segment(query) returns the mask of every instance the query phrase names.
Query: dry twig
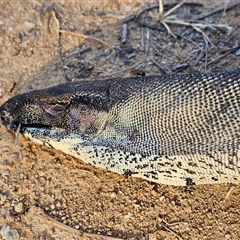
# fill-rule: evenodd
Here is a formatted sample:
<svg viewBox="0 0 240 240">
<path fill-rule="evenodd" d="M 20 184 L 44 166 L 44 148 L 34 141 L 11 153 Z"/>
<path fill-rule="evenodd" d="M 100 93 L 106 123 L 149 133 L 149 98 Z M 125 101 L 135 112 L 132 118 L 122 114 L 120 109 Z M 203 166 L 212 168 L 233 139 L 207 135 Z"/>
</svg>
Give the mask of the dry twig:
<svg viewBox="0 0 240 240">
<path fill-rule="evenodd" d="M 153 3 L 155 4 L 151 4 L 151 5 L 146 7 L 142 9 L 136 13 L 132 15 L 126 17 L 123 22 L 125 23 L 130 21 L 138 19 L 143 13 L 151 10 L 157 8 L 160 10 L 159 12 L 163 11 L 160 9 L 167 8 L 169 9 L 174 7 L 178 4 L 176 3 L 167 3 L 162 6 L 164 7 L 159 6 L 159 4 L 157 3 Z M 197 6 L 202 7 L 203 5 L 202 3 L 192 2 L 185 2 L 184 5 L 189 6 Z"/>
<path fill-rule="evenodd" d="M 75 229 L 60 222 L 46 214 L 43 210 L 37 207 L 33 207 L 30 209 L 36 213 L 38 213 L 44 217 L 49 221 L 51 222 L 51 226 L 52 225 L 64 230 L 64 231 L 68 231 L 75 234 L 80 235 L 83 237 L 97 238 L 102 238 L 104 240 L 123 240 L 123 239 L 107 236 L 96 234 L 89 233 L 83 232 L 82 232 L 79 230 Z"/>
<path fill-rule="evenodd" d="M 180 240 L 183 240 L 183 238 L 179 236 L 176 232 L 169 227 L 170 226 L 172 226 L 177 224 L 179 223 L 174 223 L 170 224 L 168 223 L 164 220 L 162 220 L 161 227 L 167 231 L 172 233 L 172 234 Z"/>
<path fill-rule="evenodd" d="M 208 66 L 216 62 L 224 57 L 229 54 L 238 49 L 239 49 L 240 46 L 239 45 L 237 46 L 232 48 L 228 51 L 222 55 L 217 58 L 212 60 L 213 61 L 208 62 L 207 65 Z"/>
<path fill-rule="evenodd" d="M 127 41 L 127 36 L 128 28 L 128 24 L 127 23 L 123 23 L 122 26 L 122 34 L 121 35 L 122 43 L 126 43 Z"/>
<path fill-rule="evenodd" d="M 203 20 L 205 18 L 222 11 L 226 11 L 231 9 L 239 5 L 240 5 L 240 0 L 239 0 L 228 4 L 227 6 L 223 5 L 225 6 L 220 6 L 216 8 L 215 9 L 208 12 L 205 12 L 198 15 L 194 15 L 192 18 L 192 20 Z"/>
<path fill-rule="evenodd" d="M 20 145 L 18 140 L 20 132 L 21 127 L 21 123 L 19 123 L 19 124 L 16 131 L 15 136 L 15 145 L 16 145 L 18 149 L 19 155 L 20 160 L 22 160 L 22 154 Z"/>
<path fill-rule="evenodd" d="M 65 79 L 67 81 L 69 81 L 69 79 L 67 75 L 66 70 L 64 67 L 64 61 L 62 55 L 62 51 L 61 36 L 59 22 L 54 11 L 50 12 L 52 13 L 52 16 L 56 24 L 56 26 L 58 33 L 58 44 L 60 59 L 62 69 L 64 73 Z"/>
<path fill-rule="evenodd" d="M 60 33 L 69 34 L 77 36 L 83 38 L 87 38 L 92 39 L 101 43 L 111 49 L 112 49 L 112 46 L 111 46 L 107 43 L 103 41 L 100 39 L 93 37 L 80 33 L 71 32 L 63 30 L 59 30 Z"/>
<path fill-rule="evenodd" d="M 207 46 L 208 46 L 208 43 L 212 43 L 211 41 L 204 31 L 206 27 L 207 28 L 214 30 L 218 28 L 225 28 L 227 29 L 227 33 L 230 34 L 232 30 L 233 29 L 229 26 L 225 24 L 209 24 L 201 22 L 194 22 L 195 18 L 190 21 L 178 19 L 177 16 L 171 14 L 180 7 L 184 4 L 185 4 L 187 0 L 184 0 L 169 10 L 164 14 L 163 15 L 162 6 L 162 0 L 159 0 L 159 12 L 156 18 L 152 15 L 153 19 L 154 18 L 162 24 L 166 29 L 169 34 L 176 38 L 175 34 L 170 30 L 169 24 L 175 24 L 179 25 L 192 27 L 194 30 L 201 33 Z"/>
<path fill-rule="evenodd" d="M 234 185 L 230 185 L 229 189 L 224 199 L 226 201 L 232 193 L 232 192 L 235 187 Z"/>
</svg>

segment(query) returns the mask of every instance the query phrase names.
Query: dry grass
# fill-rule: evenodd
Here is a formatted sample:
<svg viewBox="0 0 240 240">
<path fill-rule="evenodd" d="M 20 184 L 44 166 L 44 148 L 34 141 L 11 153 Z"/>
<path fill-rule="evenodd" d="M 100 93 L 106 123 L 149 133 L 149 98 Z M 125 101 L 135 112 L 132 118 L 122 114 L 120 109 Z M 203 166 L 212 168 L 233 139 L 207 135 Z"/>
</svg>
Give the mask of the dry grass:
<svg viewBox="0 0 240 240">
<path fill-rule="evenodd" d="M 228 25 L 224 24 L 211 24 L 198 21 L 189 20 L 185 20 L 179 19 L 176 15 L 172 15 L 173 12 L 179 8 L 185 3 L 188 1 L 186 0 L 182 1 L 174 7 L 169 10 L 165 13 L 163 13 L 163 1 L 159 0 L 159 11 L 156 15 L 156 13 L 150 12 L 151 17 L 161 24 L 166 28 L 167 32 L 176 38 L 175 34 L 171 31 L 170 24 L 175 25 L 177 25 L 188 26 L 192 28 L 196 31 L 202 34 L 204 40 L 206 44 L 207 47 L 209 43 L 213 45 L 213 44 L 210 39 L 204 31 L 204 30 L 208 28 L 214 30 L 218 28 L 222 28 L 226 29 L 228 35 L 229 34 L 231 33 L 232 29 L 233 28 Z"/>
</svg>

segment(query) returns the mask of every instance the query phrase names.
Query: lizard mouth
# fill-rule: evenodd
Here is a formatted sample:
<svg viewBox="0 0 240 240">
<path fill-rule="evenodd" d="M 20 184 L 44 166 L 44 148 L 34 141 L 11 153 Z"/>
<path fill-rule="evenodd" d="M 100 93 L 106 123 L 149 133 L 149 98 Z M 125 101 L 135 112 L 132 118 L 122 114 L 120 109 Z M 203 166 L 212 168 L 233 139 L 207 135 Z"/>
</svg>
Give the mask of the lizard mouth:
<svg viewBox="0 0 240 240">
<path fill-rule="evenodd" d="M 22 133 L 28 128 L 36 128 L 47 129 L 51 130 L 52 129 L 56 129 L 52 126 L 44 124 L 32 123 L 23 123 L 14 119 L 13 118 L 7 111 L 3 111 L 0 117 L 0 122 L 10 130 L 14 131 L 14 132 L 18 131 L 21 133 Z"/>
<path fill-rule="evenodd" d="M 19 126 L 19 124 L 21 124 L 20 129 L 20 133 L 24 133 L 26 129 L 32 128 L 36 128 L 41 129 L 39 128 L 43 129 L 47 129 L 50 130 L 55 129 L 55 128 L 49 125 L 39 124 L 25 124 L 19 123 L 15 126 Z M 15 131 L 16 131 L 17 127 L 16 129 L 11 129 Z"/>
<path fill-rule="evenodd" d="M 47 129 L 52 130 L 50 129 L 55 129 L 55 128 L 49 125 L 41 124 L 26 124 L 16 121 L 8 121 L 4 119 L 1 118 L 1 123 L 5 126 L 10 130 L 14 131 L 15 133 L 19 128 L 20 133 L 22 133 L 28 128 L 36 128 Z"/>
</svg>

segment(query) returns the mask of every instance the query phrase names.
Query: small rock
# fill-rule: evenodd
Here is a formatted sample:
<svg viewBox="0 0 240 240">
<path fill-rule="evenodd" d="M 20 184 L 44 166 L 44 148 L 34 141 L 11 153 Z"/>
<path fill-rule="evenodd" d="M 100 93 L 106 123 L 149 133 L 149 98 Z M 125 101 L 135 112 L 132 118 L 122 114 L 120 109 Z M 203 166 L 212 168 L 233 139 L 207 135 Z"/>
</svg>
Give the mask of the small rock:
<svg viewBox="0 0 240 240">
<path fill-rule="evenodd" d="M 28 29 L 32 29 L 36 27 L 36 24 L 33 23 L 29 21 L 25 21 L 25 24 Z"/>
<path fill-rule="evenodd" d="M 57 202 L 56 205 L 57 208 L 60 208 L 61 207 L 61 203 L 59 202 Z"/>
<path fill-rule="evenodd" d="M 235 54 L 237 56 L 239 56 L 240 54 L 240 49 L 238 49 Z"/>
<path fill-rule="evenodd" d="M 231 234 L 229 233 L 228 232 L 225 236 L 226 239 L 231 239 Z"/>
<path fill-rule="evenodd" d="M 7 240 L 17 240 L 19 239 L 19 235 L 17 231 L 18 230 L 12 229 L 11 228 L 11 227 L 5 224 L 1 229 L 1 231 L 2 239 Z"/>
<path fill-rule="evenodd" d="M 36 37 L 40 37 L 41 36 L 41 32 L 38 28 L 34 33 L 35 38 Z"/>
<path fill-rule="evenodd" d="M 9 214 L 9 212 L 6 206 L 6 208 L 4 207 L 2 207 L 0 213 L 2 217 L 6 219 Z M 5 202 L 4 197 L 5 197 L 5 199 L 7 199 L 6 195 L 3 197 L 3 199 L 0 200 L 3 202 L 2 200 L 4 200 L 4 202 Z"/>
<path fill-rule="evenodd" d="M 75 229 L 79 229 L 81 227 L 79 225 L 75 225 L 74 227 Z"/>
<path fill-rule="evenodd" d="M 2 175 L 5 176 L 9 176 L 11 173 L 9 169 L 5 169 L 4 171 L 3 169 Z"/>
<path fill-rule="evenodd" d="M 23 212 L 23 204 L 24 203 L 21 202 L 17 203 L 14 207 L 15 212 L 19 213 Z"/>
<path fill-rule="evenodd" d="M 53 204 L 51 204 L 50 207 L 53 211 L 55 209 L 55 205 Z"/>
<path fill-rule="evenodd" d="M 117 195 L 115 192 L 112 192 L 110 195 L 111 199 L 116 199 Z"/>
<path fill-rule="evenodd" d="M 4 95 L 6 91 L 6 89 L 2 87 L 0 87 L 0 97 Z"/>
<path fill-rule="evenodd" d="M 21 40 L 18 36 L 17 38 L 13 38 L 13 41 L 17 43 L 21 43 Z"/>
</svg>

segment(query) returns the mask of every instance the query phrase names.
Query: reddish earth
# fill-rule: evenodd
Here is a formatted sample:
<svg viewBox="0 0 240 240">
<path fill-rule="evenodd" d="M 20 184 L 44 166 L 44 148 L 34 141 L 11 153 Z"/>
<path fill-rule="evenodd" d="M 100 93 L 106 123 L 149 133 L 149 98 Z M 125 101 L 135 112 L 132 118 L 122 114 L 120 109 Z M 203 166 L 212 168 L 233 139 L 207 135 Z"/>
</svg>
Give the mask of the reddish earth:
<svg viewBox="0 0 240 240">
<path fill-rule="evenodd" d="M 236 185 L 228 197 L 229 184 L 186 187 L 177 187 L 155 184 L 140 179 L 122 176 L 85 164 L 81 161 L 53 149 L 36 145 L 20 136 L 18 141 L 20 146 L 15 143 L 16 136 L 1 125 L 0 130 L 0 239 L 108 239 L 121 239 L 240 239 L 240 187 Z M 132 66 L 143 71 L 148 75 L 175 72 L 208 72 L 232 69 L 239 66 L 240 58 L 236 53 L 239 42 L 240 22 L 239 23 L 240 5 L 224 13 L 220 12 L 202 20 L 206 23 L 225 24 L 232 27 L 232 32 L 228 35 L 225 28 L 214 30 L 206 29 L 205 33 L 211 41 L 208 49 L 202 35 L 189 27 L 177 25 L 169 25 L 176 38 L 163 30 L 159 31 L 142 27 L 141 20 L 164 29 L 163 25 L 156 22 L 153 17 L 157 15 L 158 8 L 143 13 L 138 20 L 133 20 L 128 23 L 127 43 L 122 44 L 122 18 L 135 13 L 144 7 L 145 1 L 118 0 L 112 1 L 108 0 L 90 1 L 60 1 L 33 0 L 29 1 L 1 1 L 0 6 L 0 104 L 18 93 L 67 82 L 61 66 L 59 51 L 59 30 L 65 30 L 61 34 L 61 43 L 66 72 L 71 81 L 82 79 L 99 79 L 111 76 L 119 77 L 131 75 Z M 178 17 L 182 19 L 223 6 L 227 1 L 211 1 L 203 0 L 203 6 L 193 5 L 182 7 L 177 11 Z M 81 55 L 74 52 L 78 46 L 80 50 L 87 48 Z M 183 63 L 184 69 L 178 67 Z"/>
</svg>

